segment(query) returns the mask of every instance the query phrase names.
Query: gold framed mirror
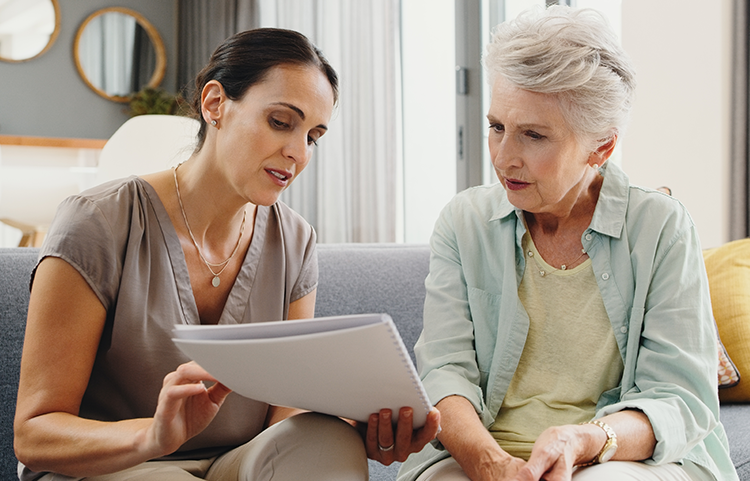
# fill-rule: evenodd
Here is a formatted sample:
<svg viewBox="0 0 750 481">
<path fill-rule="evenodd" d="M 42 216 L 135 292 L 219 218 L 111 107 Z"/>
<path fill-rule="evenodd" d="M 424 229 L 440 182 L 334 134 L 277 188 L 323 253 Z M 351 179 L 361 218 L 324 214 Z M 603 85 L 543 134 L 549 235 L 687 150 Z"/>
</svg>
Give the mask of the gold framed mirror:
<svg viewBox="0 0 750 481">
<path fill-rule="evenodd" d="M 130 95 L 146 87 L 157 88 L 164 77 L 166 69 L 166 54 L 164 44 L 157 30 L 147 19 L 137 12 L 123 7 L 108 7 L 95 12 L 84 20 L 77 32 L 73 48 L 76 67 L 83 80 L 91 89 L 104 98 L 119 102 L 127 102 Z"/>
<path fill-rule="evenodd" d="M 57 38 L 60 30 L 60 9 L 58 0 L 0 0 L 0 61 L 11 62 L 25 62 L 39 57 L 49 50 Z"/>
</svg>

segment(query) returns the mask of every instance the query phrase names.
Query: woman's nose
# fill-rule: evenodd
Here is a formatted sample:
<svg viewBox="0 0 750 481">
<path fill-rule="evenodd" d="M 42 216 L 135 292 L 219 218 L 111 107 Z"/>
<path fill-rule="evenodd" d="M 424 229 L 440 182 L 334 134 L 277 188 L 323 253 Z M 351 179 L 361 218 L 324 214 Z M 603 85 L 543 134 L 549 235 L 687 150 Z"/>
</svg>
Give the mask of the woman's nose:
<svg viewBox="0 0 750 481">
<path fill-rule="evenodd" d="M 307 135 L 300 139 L 299 136 L 295 136 L 290 138 L 283 148 L 282 153 L 285 157 L 297 163 L 306 163 L 309 161 L 311 154 L 311 149 L 307 140 Z"/>
<path fill-rule="evenodd" d="M 520 154 L 517 147 L 510 136 L 504 135 L 503 137 L 494 141 L 490 145 L 491 160 L 495 168 L 502 170 L 517 164 L 520 165 L 521 161 Z"/>
</svg>

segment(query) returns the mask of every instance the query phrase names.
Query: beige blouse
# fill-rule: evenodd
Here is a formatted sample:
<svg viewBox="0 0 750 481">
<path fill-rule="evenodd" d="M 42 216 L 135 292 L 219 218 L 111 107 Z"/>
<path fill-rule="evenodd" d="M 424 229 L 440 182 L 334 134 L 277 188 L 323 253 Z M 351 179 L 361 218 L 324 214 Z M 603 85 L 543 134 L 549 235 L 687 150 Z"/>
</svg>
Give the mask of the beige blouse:
<svg viewBox="0 0 750 481">
<path fill-rule="evenodd" d="M 69 198 L 61 204 L 41 250 L 40 260 L 50 255 L 64 259 L 81 273 L 107 310 L 106 323 L 89 383 L 82 401 L 80 415 L 85 418 L 107 421 L 153 416 L 163 378 L 180 364 L 189 361 L 170 340 L 174 324 L 196 324 L 200 322 L 180 241 L 165 209 L 153 188 L 142 179 L 132 176 L 126 179 L 110 182 Z M 281 202 L 269 207 L 258 207 L 253 237 L 243 264 L 218 323 L 227 324 L 271 321 L 287 319 L 289 304 L 316 289 L 318 275 L 315 232 L 307 222 Z M 262 430 L 268 406 L 232 393 L 207 429 L 183 445 L 173 457 L 205 458 L 247 442 Z"/>
</svg>

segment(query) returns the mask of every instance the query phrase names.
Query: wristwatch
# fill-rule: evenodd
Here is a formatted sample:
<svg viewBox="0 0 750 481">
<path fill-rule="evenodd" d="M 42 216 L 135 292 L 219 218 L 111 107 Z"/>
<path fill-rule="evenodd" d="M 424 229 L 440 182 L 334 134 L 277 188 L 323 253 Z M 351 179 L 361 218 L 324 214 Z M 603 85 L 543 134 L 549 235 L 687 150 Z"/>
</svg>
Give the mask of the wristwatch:
<svg viewBox="0 0 750 481">
<path fill-rule="evenodd" d="M 618 447 L 616 434 L 610 426 L 598 420 L 593 420 L 580 424 L 593 424 L 598 426 L 604 430 L 607 436 L 607 440 L 602 448 L 592 461 L 582 464 L 577 465 L 583 467 L 607 462 L 613 457 Z"/>
</svg>

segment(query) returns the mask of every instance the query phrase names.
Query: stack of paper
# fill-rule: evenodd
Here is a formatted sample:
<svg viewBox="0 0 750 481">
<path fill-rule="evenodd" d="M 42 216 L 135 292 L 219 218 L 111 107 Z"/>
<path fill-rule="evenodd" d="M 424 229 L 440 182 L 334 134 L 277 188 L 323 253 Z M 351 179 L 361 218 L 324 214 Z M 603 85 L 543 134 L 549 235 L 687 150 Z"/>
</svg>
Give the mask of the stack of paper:
<svg viewBox="0 0 750 481">
<path fill-rule="evenodd" d="M 329 414 L 359 421 L 367 421 L 369 415 L 385 408 L 391 409 L 395 420 L 401 407 L 413 407 L 413 424 L 416 429 L 424 424 L 431 405 L 400 336 L 390 316 L 382 313 L 323 318 L 233 325 L 177 325 L 173 331 L 175 343 L 182 351 L 230 389 L 246 397 L 276 405 L 291 407 Z"/>
</svg>

